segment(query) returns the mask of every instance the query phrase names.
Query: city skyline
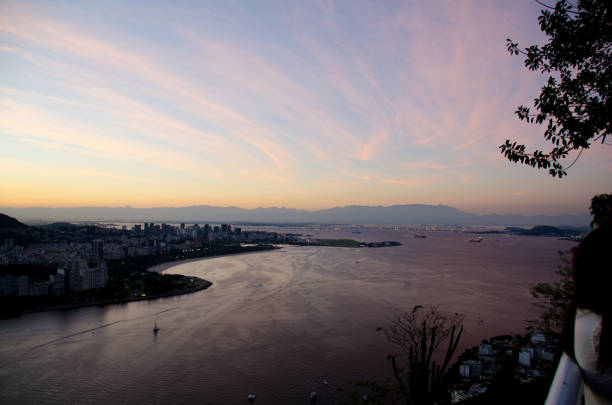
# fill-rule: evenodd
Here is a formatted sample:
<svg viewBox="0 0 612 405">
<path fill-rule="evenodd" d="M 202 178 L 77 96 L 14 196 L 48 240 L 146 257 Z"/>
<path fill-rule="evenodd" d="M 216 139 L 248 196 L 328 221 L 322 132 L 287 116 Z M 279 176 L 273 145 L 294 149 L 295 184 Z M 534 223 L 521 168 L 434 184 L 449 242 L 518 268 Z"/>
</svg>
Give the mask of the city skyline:
<svg viewBox="0 0 612 405">
<path fill-rule="evenodd" d="M 207 205 L 250 208 L 275 206 L 314 210 L 350 205 L 444 204 L 475 213 L 574 214 L 587 212 L 592 195 L 611 191 L 612 171 L 611 148 L 596 144 L 583 154 L 564 179 L 553 179 L 545 172 L 507 162 L 497 148 L 509 137 L 535 147 L 544 145 L 543 128 L 522 123 L 513 115 L 517 106 L 532 101 L 544 79 L 524 67 L 522 58 L 507 54 L 505 40 L 509 37 L 525 46 L 544 39 L 536 24 L 541 5 L 527 0 L 515 2 L 362 3 L 338 4 L 323 2 L 282 5 L 272 2 L 216 4 L 182 3 L 172 6 L 159 2 L 136 3 L 4 2 L 0 6 L 0 170 L 0 207 L 45 207 L 119 206 L 148 207 Z"/>
</svg>

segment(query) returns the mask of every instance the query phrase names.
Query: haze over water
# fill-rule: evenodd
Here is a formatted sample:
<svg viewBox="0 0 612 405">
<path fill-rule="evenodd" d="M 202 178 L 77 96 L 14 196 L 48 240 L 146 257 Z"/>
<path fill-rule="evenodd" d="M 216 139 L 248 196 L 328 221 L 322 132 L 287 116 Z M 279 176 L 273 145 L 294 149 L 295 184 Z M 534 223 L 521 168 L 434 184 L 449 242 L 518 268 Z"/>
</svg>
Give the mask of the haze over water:
<svg viewBox="0 0 612 405">
<path fill-rule="evenodd" d="M 525 320 L 536 317 L 529 290 L 535 283 L 555 280 L 554 270 L 559 263 L 557 251 L 571 248 L 573 243 L 552 238 L 487 235 L 482 243 L 468 243 L 474 235 L 452 232 L 427 232 L 427 239 L 417 239 L 405 231 L 370 229 L 360 234 L 329 232 L 321 236 L 346 237 L 367 241 L 398 240 L 404 245 L 397 247 L 363 249 L 289 246 L 275 251 L 199 260 L 172 266 L 166 272 L 199 276 L 215 283 L 207 290 L 184 296 L 142 302 L 25 315 L 19 318 L 0 320 L 0 402 L 85 403 L 243 403 L 249 391 L 257 393 L 257 403 L 307 403 L 309 391 L 318 391 L 320 404 L 332 401 L 336 386 L 350 387 L 349 382 L 369 377 L 382 380 L 392 374 L 386 355 L 397 351 L 375 327 L 385 325 L 385 318 L 396 309 L 408 309 L 415 305 L 439 305 L 442 311 L 464 313 L 465 332 L 457 353 L 499 333 L 524 333 Z M 156 320 L 161 329 L 156 337 L 151 330 Z M 478 316 L 486 322 L 479 324 L 474 321 Z M 328 378 L 329 388 L 321 382 Z"/>
</svg>

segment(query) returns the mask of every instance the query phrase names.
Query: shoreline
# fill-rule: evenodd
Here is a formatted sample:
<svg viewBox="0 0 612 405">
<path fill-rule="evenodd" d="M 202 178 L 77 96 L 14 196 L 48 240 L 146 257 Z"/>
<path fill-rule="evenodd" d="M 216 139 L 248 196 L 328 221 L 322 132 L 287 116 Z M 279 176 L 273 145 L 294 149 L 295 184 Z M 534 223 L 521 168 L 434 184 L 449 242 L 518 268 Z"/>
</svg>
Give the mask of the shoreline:
<svg viewBox="0 0 612 405">
<path fill-rule="evenodd" d="M 189 294 L 204 290 L 210 287 L 213 283 L 207 280 L 201 279 L 207 284 L 205 285 L 182 290 L 175 290 L 156 295 L 146 296 L 141 296 L 121 298 L 106 299 L 104 300 L 78 303 L 57 305 L 53 306 L 43 307 L 27 308 L 22 310 L 21 313 L 14 315 L 20 315 L 30 313 L 72 309 L 95 306 L 102 306 L 122 304 L 131 302 L 152 300 Z"/>
<path fill-rule="evenodd" d="M 166 298 L 194 293 L 205 290 L 214 284 L 210 281 L 194 276 L 183 276 L 199 279 L 202 284 L 195 287 L 178 290 L 174 290 L 158 294 L 147 296 L 141 296 L 118 298 L 114 298 L 85 302 L 74 303 L 26 308 L 21 308 L 17 313 L 0 314 L 0 318 L 19 316 L 24 314 L 60 310 L 64 310 L 95 306 L 102 306 L 124 304 L 131 302 L 152 300 L 162 298 Z M 225 256 L 258 253 L 258 251 L 229 253 L 171 261 L 157 264 L 146 269 L 147 272 L 160 273 L 170 268 L 181 264 Z M 266 251 L 280 249 L 280 247 L 275 246 L 274 249 L 266 249 Z"/>
<path fill-rule="evenodd" d="M 250 254 L 259 253 L 262 251 L 271 251 L 281 249 L 281 247 L 275 245 L 273 249 L 269 249 L 246 252 L 229 253 L 225 254 L 213 255 L 205 256 L 196 258 L 182 259 L 157 264 L 146 269 L 147 272 L 159 273 L 177 265 L 189 263 L 197 261 L 217 258 L 227 256 L 233 256 Z"/>
</svg>

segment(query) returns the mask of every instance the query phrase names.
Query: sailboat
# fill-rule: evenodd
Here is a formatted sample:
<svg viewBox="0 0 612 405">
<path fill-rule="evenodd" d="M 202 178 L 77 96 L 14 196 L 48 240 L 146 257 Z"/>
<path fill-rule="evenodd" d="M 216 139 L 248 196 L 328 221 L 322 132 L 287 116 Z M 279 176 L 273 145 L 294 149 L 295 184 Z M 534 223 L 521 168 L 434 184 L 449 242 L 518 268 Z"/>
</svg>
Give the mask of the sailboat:
<svg viewBox="0 0 612 405">
<path fill-rule="evenodd" d="M 153 331 L 156 335 L 160 329 L 155 321 Z"/>
</svg>

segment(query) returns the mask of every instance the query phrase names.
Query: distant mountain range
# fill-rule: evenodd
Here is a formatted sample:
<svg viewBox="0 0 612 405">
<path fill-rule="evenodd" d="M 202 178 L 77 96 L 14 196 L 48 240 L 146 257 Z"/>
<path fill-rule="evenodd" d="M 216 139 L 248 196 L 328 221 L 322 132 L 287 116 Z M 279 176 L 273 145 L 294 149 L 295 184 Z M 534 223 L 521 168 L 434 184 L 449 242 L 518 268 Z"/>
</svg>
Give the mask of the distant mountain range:
<svg viewBox="0 0 612 405">
<path fill-rule="evenodd" d="M 411 204 L 388 206 L 350 206 L 312 211 L 278 207 L 247 209 L 232 207 L 200 206 L 176 207 L 144 208 L 120 207 L 116 208 L 106 207 L 54 208 L 39 207 L 25 208 L 0 208 L 0 211 L 26 222 L 47 221 L 85 221 L 152 222 L 218 223 L 222 222 L 235 223 L 284 224 L 290 223 L 297 224 L 315 223 L 320 224 L 403 224 L 426 225 L 471 225 L 494 226 L 523 226 L 546 225 L 584 228 L 589 226 L 591 218 L 588 214 L 566 215 L 545 215 L 527 216 L 511 214 L 501 215 L 496 214 L 482 215 L 468 213 L 449 206 L 437 205 Z"/>
</svg>

